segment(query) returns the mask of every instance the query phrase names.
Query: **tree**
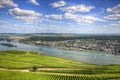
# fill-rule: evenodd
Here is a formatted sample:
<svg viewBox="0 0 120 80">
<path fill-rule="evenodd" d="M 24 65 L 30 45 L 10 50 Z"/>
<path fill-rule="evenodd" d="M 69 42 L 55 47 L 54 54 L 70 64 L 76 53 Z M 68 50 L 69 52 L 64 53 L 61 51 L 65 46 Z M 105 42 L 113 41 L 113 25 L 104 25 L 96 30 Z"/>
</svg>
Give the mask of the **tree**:
<svg viewBox="0 0 120 80">
<path fill-rule="evenodd" d="M 37 66 L 33 66 L 32 71 L 35 72 L 39 69 L 38 68 Z"/>
</svg>

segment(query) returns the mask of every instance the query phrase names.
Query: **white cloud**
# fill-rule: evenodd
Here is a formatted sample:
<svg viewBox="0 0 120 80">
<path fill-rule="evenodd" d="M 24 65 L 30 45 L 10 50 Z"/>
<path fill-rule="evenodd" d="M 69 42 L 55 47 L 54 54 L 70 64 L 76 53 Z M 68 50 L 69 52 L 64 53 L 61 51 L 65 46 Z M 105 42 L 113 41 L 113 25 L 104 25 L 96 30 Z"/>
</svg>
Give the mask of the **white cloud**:
<svg viewBox="0 0 120 80">
<path fill-rule="evenodd" d="M 66 2 L 64 1 L 57 1 L 59 2 L 55 2 L 50 5 L 54 8 L 56 8 L 61 7 L 66 5 Z"/>
<path fill-rule="evenodd" d="M 120 14 L 114 14 L 106 16 L 105 15 L 104 19 L 111 20 L 120 20 Z"/>
<path fill-rule="evenodd" d="M 52 14 L 50 15 L 45 15 L 45 18 L 55 19 L 56 20 L 61 20 L 62 19 L 62 15 L 60 14 L 61 15 Z"/>
<path fill-rule="evenodd" d="M 15 24 L 12 26 L 17 27 L 20 25 Z"/>
<path fill-rule="evenodd" d="M 40 4 L 35 0 L 29 0 L 29 1 L 31 4 L 39 6 Z"/>
<path fill-rule="evenodd" d="M 120 27 L 120 21 L 110 24 L 110 26 L 117 27 L 117 26 Z"/>
<path fill-rule="evenodd" d="M 89 24 L 93 23 L 97 21 L 103 21 L 101 19 L 93 17 L 94 16 L 85 16 L 73 14 L 69 13 L 65 13 L 64 16 L 65 19 L 68 19 L 76 21 L 78 24 Z"/>
<path fill-rule="evenodd" d="M 95 7 L 91 6 L 86 6 L 82 4 L 80 5 L 78 5 L 66 7 L 61 8 L 59 9 L 65 12 L 73 13 L 80 12 L 89 12 L 90 11 Z"/>
<path fill-rule="evenodd" d="M 0 8 L 11 7 L 17 7 L 19 5 L 15 4 L 12 0 L 0 0 Z"/>
<path fill-rule="evenodd" d="M 113 13 L 113 14 L 106 16 L 104 16 L 104 19 L 109 20 L 120 20 L 120 4 L 119 4 L 115 7 L 111 8 L 107 8 L 107 12 L 112 13 Z M 111 24 L 114 25 L 116 24 Z"/>
<path fill-rule="evenodd" d="M 120 4 L 119 4 L 115 7 L 111 8 L 107 8 L 107 12 L 114 13 L 120 13 Z"/>
<path fill-rule="evenodd" d="M 39 20 L 40 22 L 39 17 L 43 15 L 39 13 L 37 13 L 34 11 L 30 10 L 26 10 L 18 8 L 14 8 L 9 10 L 9 14 L 16 18 L 17 19 L 23 21 L 27 23 L 39 22 Z"/>
</svg>

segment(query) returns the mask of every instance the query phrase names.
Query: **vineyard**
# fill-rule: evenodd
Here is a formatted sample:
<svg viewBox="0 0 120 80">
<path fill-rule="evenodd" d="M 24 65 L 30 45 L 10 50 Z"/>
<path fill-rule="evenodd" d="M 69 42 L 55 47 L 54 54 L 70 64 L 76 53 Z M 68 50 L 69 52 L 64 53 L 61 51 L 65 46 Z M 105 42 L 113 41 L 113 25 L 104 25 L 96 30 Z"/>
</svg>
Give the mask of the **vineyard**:
<svg viewBox="0 0 120 80">
<path fill-rule="evenodd" d="M 88 64 L 77 62 L 70 60 L 65 59 L 56 57 L 48 56 L 41 54 L 31 52 L 17 51 L 1 51 L 0 54 L 0 80 L 120 80 L 120 65 L 105 65 L 107 66 L 100 65 L 96 65 Z M 36 69 L 37 70 L 33 71 L 32 70 L 34 66 Z"/>
</svg>

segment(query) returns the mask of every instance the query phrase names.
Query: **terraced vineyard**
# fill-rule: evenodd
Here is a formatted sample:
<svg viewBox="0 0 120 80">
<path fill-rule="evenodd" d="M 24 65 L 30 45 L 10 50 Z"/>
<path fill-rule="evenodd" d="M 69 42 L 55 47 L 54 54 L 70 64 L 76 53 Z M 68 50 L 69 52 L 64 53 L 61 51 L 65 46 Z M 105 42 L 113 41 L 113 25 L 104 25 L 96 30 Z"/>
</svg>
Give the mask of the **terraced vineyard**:
<svg viewBox="0 0 120 80">
<path fill-rule="evenodd" d="M 104 66 L 88 64 L 77 62 L 70 60 L 68 60 L 61 58 L 56 57 L 48 56 L 41 54 L 31 52 L 17 51 L 1 51 L 0 54 L 0 80 L 120 80 L 120 65 L 112 65 Z M 35 65 L 37 68 L 37 70 L 33 72 L 32 70 Z"/>
</svg>

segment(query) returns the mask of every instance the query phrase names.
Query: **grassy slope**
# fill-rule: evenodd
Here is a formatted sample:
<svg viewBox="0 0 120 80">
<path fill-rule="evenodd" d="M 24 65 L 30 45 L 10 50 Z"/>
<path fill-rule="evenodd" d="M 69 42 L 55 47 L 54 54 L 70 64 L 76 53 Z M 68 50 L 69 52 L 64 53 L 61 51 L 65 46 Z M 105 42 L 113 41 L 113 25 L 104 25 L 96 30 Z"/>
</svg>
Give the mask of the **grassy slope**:
<svg viewBox="0 0 120 80">
<path fill-rule="evenodd" d="M 49 56 L 44 55 L 35 53 L 32 53 L 20 51 L 2 51 L 4 52 L 0 52 L 0 60 L 1 58 L 0 65 L 1 67 L 12 68 L 30 68 L 34 66 L 43 67 L 65 67 L 69 68 L 68 67 L 72 68 L 73 67 L 77 67 L 82 66 L 80 65 L 84 63 L 75 62 L 71 60 L 67 60 L 62 58 L 60 58 Z M 86 65 L 85 63 L 84 65 Z"/>
<path fill-rule="evenodd" d="M 78 62 L 72 61 L 73 60 L 68 60 L 61 58 L 54 57 L 50 56 L 42 55 L 43 54 L 32 53 L 20 51 L 4 51 L 0 52 L 0 67 L 4 68 L 8 68 L 8 69 L 12 68 L 19 69 L 29 69 L 33 67 L 33 66 L 37 66 L 41 68 L 42 66 L 42 68 L 46 67 L 51 68 L 65 68 L 67 69 L 66 70 L 44 70 L 40 70 L 37 72 L 31 73 L 33 72 L 21 72 L 5 70 L 0 70 L 0 79 L 3 80 L 58 80 L 84 80 L 82 79 L 89 80 L 99 80 L 116 79 L 120 80 L 120 65 L 116 65 L 102 66 L 86 64 Z M 77 69 L 79 70 L 67 70 L 71 68 Z M 63 74 L 65 75 L 62 75 Z"/>
</svg>

